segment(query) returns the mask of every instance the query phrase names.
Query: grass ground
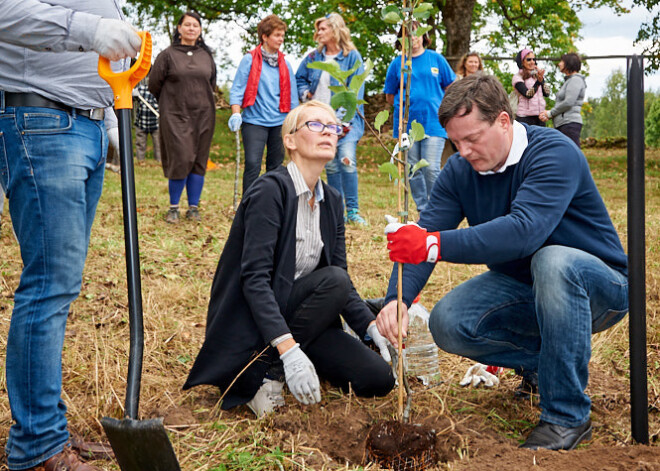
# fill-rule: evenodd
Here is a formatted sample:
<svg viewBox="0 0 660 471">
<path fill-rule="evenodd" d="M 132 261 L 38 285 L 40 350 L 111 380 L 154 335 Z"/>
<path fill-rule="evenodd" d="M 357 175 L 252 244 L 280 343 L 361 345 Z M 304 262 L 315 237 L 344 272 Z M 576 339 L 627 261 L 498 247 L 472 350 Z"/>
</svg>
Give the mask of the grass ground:
<svg viewBox="0 0 660 471">
<path fill-rule="evenodd" d="M 220 112 L 211 156 L 220 168 L 208 173 L 200 207 L 203 220 L 201 225 L 185 221 L 175 227 L 163 221 L 168 201 L 166 179 L 153 159 L 136 165 L 136 176 L 146 345 L 140 411 L 142 417 L 163 417 L 183 470 L 359 469 L 367 429 L 376 421 L 392 418 L 396 412 L 396 394 L 380 399 L 359 399 L 325 386 L 322 404 L 304 408 L 288 395 L 286 408 L 277 416 L 257 421 L 244 406 L 228 412 L 219 410 L 219 391 L 208 386 L 181 392 L 181 386 L 204 338 L 205 318 L 211 281 L 231 223 L 234 183 L 235 141 L 225 125 L 228 114 Z M 117 174 L 108 173 L 94 228 L 80 298 L 72 305 L 64 352 L 64 399 L 68 406 L 71 429 L 89 440 L 103 440 L 100 419 L 104 416 L 122 417 L 127 363 L 128 327 L 120 182 Z M 505 374 L 497 390 L 465 390 L 457 385 L 470 361 L 440 353 L 440 381 L 429 389 L 414 383 L 413 421 L 435 426 L 441 458 L 438 469 L 527 469 L 532 466 L 532 455 L 519 455 L 516 446 L 538 419 L 537 404 L 516 402 L 511 397 L 517 382 L 512 374 Z M 641 448 L 631 447 L 629 389 L 628 320 L 594 338 L 589 391 L 593 400 L 594 440 L 562 464 L 563 454 L 534 454 L 538 469 L 658 469 L 660 447 Z M 382 230 L 384 214 L 396 211 L 396 189 L 376 170 L 384 155 L 374 139 L 364 138 L 359 146 L 360 200 L 362 212 L 371 225 L 367 228 L 348 227 L 346 235 L 349 271 L 362 297 L 383 296 L 390 271 Z M 646 245 L 650 433 L 653 445 L 660 435 L 660 330 L 657 323 L 660 305 L 660 151 L 648 151 L 646 187 Z M 626 175 L 626 150 L 590 150 L 586 152 L 594 175 L 625 248 L 627 242 Z M 0 353 L 3 357 L 15 290 L 20 279 L 21 259 L 5 213 L 0 238 Z M 429 308 L 448 290 L 485 269 L 480 266 L 438 264 L 421 300 Z M 3 374 L 0 380 L 0 446 L 5 444 L 11 419 Z M 620 467 L 606 468 L 602 457 L 613 457 Z M 96 463 L 108 469 L 119 469 L 114 463 Z"/>
</svg>

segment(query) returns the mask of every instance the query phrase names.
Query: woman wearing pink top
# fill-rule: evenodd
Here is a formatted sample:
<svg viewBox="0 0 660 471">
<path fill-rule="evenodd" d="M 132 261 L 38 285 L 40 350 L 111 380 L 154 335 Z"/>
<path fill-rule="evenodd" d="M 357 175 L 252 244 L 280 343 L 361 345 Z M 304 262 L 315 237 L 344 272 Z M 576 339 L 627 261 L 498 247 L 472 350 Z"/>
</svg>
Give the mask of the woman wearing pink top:
<svg viewBox="0 0 660 471">
<path fill-rule="evenodd" d="M 515 119 L 520 122 L 530 125 L 545 126 L 545 123 L 540 120 L 539 115 L 546 109 L 545 97 L 550 95 L 550 87 L 544 81 L 544 69 L 537 68 L 537 64 L 535 54 L 530 49 L 524 48 L 516 55 L 515 61 L 519 68 L 518 73 L 513 76 L 512 83 L 518 95 L 518 105 Z"/>
</svg>

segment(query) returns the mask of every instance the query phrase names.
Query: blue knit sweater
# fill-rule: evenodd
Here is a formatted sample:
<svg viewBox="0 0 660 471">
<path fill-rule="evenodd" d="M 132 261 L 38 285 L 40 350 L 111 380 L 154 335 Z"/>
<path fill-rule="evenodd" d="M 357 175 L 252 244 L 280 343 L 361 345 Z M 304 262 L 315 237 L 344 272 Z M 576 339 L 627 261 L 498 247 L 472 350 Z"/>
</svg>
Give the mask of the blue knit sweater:
<svg viewBox="0 0 660 471">
<path fill-rule="evenodd" d="M 569 139 L 554 129 L 525 125 L 529 143 L 518 163 L 497 174 L 482 175 L 472 169 L 469 163 L 458 154 L 452 155 L 434 185 L 429 203 L 420 216 L 419 225 L 431 232 L 440 231 L 441 260 L 447 262 L 473 264 L 486 264 L 490 269 L 531 284 L 530 262 L 533 255 L 543 246 L 560 245 L 580 249 L 599 258 L 615 270 L 627 275 L 627 258 L 603 201 L 597 189 L 584 155 Z M 404 266 L 403 298 L 408 306 L 426 283 L 434 267 L 431 263 Z M 386 300 L 396 299 L 396 276 L 391 276 Z M 467 220 L 469 227 L 456 229 L 463 219 Z"/>
</svg>

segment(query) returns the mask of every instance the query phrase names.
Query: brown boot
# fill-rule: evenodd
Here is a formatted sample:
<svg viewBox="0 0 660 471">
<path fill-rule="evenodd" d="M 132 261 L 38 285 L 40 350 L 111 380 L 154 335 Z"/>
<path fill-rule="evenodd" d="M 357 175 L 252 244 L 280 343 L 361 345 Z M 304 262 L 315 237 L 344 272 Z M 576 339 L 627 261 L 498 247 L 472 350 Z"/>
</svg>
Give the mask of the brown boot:
<svg viewBox="0 0 660 471">
<path fill-rule="evenodd" d="M 62 452 L 50 458 L 40 465 L 30 469 L 34 471 L 103 471 L 102 469 L 85 463 L 81 461 L 76 453 L 70 449 L 66 448 Z"/>
</svg>

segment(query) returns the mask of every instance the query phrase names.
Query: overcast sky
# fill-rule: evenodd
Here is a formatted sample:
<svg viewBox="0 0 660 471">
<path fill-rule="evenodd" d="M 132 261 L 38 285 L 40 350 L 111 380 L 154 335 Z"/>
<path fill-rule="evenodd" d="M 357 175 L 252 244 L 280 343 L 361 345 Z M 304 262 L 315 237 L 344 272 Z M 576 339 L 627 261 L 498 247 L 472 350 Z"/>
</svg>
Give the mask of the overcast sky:
<svg viewBox="0 0 660 471">
<path fill-rule="evenodd" d="M 611 55 L 628 55 L 642 52 L 642 48 L 633 46 L 633 42 L 642 23 L 650 21 L 646 10 L 639 8 L 633 9 L 630 14 L 624 15 L 619 17 L 614 15 L 610 9 L 605 8 L 594 10 L 589 10 L 580 14 L 580 18 L 584 24 L 581 34 L 584 39 L 578 42 L 579 52 L 588 56 Z M 587 97 L 598 97 L 602 95 L 607 77 L 619 67 L 625 74 L 626 68 L 626 59 L 615 59 L 592 60 L 589 64 L 589 76 L 587 80 Z M 651 76 L 644 76 L 645 89 L 660 92 L 660 74 L 657 73 Z"/>
</svg>

